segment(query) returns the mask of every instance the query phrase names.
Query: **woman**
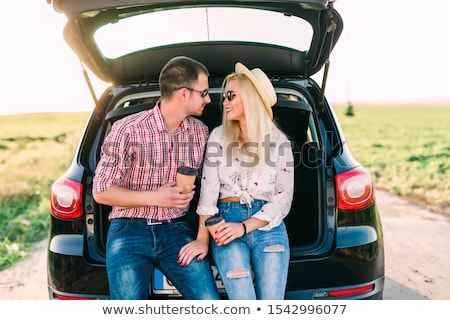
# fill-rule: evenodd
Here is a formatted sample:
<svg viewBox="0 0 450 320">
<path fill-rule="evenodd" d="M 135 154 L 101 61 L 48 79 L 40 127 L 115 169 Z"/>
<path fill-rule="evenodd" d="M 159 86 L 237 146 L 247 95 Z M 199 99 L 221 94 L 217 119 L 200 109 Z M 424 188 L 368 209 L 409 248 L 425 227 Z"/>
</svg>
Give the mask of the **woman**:
<svg viewBox="0 0 450 320">
<path fill-rule="evenodd" d="M 212 237 L 211 249 L 213 258 L 226 288 L 229 299 L 261 299 L 280 300 L 284 298 L 290 253 L 288 236 L 283 220 L 290 210 L 294 186 L 294 169 L 291 145 L 287 137 L 273 123 L 272 107 L 277 101 L 276 93 L 268 77 L 258 68 L 250 70 L 241 63 L 236 63 L 235 72 L 227 76 L 223 83 L 223 124 L 212 131 L 208 140 L 205 160 L 203 168 L 200 198 L 197 212 L 202 230 L 206 219 L 217 213 L 223 214 L 226 222 L 220 226 Z"/>
</svg>

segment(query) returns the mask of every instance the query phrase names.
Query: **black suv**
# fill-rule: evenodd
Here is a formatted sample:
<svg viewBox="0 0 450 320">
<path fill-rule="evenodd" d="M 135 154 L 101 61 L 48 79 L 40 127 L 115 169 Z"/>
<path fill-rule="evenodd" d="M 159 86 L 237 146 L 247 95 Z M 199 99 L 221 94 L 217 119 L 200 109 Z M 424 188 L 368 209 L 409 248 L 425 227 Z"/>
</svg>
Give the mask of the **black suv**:
<svg viewBox="0 0 450 320">
<path fill-rule="evenodd" d="M 105 247 L 110 207 L 96 203 L 92 196 L 92 179 L 100 154 L 100 148 L 114 121 L 131 114 L 152 108 L 159 97 L 158 76 L 164 64 L 172 57 L 182 55 L 191 57 L 206 65 L 210 73 L 210 93 L 212 101 L 201 117 L 211 130 L 221 122 L 220 88 L 225 75 L 232 71 L 238 60 L 250 68 L 259 67 L 268 74 L 277 92 L 279 102 L 273 107 L 274 119 L 292 140 L 296 162 L 294 199 L 290 213 L 285 220 L 290 238 L 291 258 L 285 299 L 382 299 L 384 284 L 384 247 L 381 221 L 376 205 L 371 177 L 349 152 L 336 117 L 324 94 L 329 55 L 341 34 L 343 23 L 333 1 L 324 0 L 290 1 L 167 1 L 123 0 L 111 1 L 89 0 L 53 0 L 53 9 L 67 16 L 64 36 L 68 44 L 78 56 L 83 64 L 100 79 L 112 84 L 97 98 L 88 78 L 87 84 L 93 96 L 95 107 L 85 129 L 73 162 L 65 174 L 53 184 L 51 192 L 51 222 L 48 251 L 48 286 L 50 299 L 109 299 L 109 292 L 105 264 Z M 176 290 L 157 269 L 151 279 L 149 299 L 181 298 Z M 187 217 L 193 226 L 197 226 L 196 198 Z M 319 71 L 323 72 L 322 85 L 318 84 L 310 77 Z M 225 300 L 227 295 L 218 276 L 217 283 Z"/>
</svg>

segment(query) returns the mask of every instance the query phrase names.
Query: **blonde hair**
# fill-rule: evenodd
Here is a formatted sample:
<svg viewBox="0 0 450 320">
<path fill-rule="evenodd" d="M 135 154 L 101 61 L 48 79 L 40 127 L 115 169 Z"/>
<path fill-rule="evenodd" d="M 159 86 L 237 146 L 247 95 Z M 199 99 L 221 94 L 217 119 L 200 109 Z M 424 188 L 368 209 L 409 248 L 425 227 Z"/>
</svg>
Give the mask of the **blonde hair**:
<svg viewBox="0 0 450 320">
<path fill-rule="evenodd" d="M 244 74 L 230 73 L 224 80 L 222 86 L 222 92 L 225 92 L 226 85 L 233 80 L 238 81 L 240 89 L 239 93 L 243 103 L 246 124 L 248 132 L 248 144 L 244 144 L 245 142 L 242 135 L 241 129 L 237 120 L 228 120 L 226 116 L 226 111 L 223 109 L 222 119 L 223 131 L 225 146 L 228 146 L 233 143 L 240 147 L 232 148 L 232 154 L 234 158 L 241 154 L 244 149 L 256 155 L 258 160 L 257 165 L 250 168 L 260 168 L 265 162 L 265 153 L 269 146 L 264 145 L 264 142 L 271 142 L 271 146 L 276 142 L 280 134 L 282 133 L 272 120 L 265 108 L 262 100 L 258 92 L 249 79 Z M 228 148 L 223 149 L 228 150 Z"/>
</svg>

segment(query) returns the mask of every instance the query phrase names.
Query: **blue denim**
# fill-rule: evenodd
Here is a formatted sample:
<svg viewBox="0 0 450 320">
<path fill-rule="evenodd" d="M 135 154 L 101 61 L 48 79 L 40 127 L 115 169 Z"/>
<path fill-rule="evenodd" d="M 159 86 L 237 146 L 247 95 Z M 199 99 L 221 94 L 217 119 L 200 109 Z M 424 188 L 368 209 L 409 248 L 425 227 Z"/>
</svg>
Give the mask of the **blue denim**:
<svg viewBox="0 0 450 320">
<path fill-rule="evenodd" d="M 208 260 L 204 259 L 199 262 L 195 259 L 187 266 L 180 266 L 177 262 L 180 249 L 187 243 L 193 240 L 192 232 L 186 220 L 169 224 L 151 225 L 132 219 L 113 219 L 108 230 L 106 253 L 106 262 L 110 294 L 110 298 L 114 300 L 144 300 L 148 298 L 149 286 L 151 275 L 155 267 L 159 268 L 186 299 L 193 300 L 201 299 L 208 300 L 220 299 Z"/>
<path fill-rule="evenodd" d="M 290 251 L 288 236 L 284 221 L 278 226 L 267 231 L 255 230 L 240 238 L 236 239 L 224 246 L 218 246 L 215 241 L 211 241 L 211 247 L 212 255 L 226 289 L 229 299 L 250 300 L 284 300 L 289 265 Z M 249 218 L 260 210 L 265 201 L 257 200 L 250 206 L 236 202 L 219 202 L 218 207 L 227 222 L 240 222 Z M 252 279 L 252 269 L 254 279 Z"/>
</svg>

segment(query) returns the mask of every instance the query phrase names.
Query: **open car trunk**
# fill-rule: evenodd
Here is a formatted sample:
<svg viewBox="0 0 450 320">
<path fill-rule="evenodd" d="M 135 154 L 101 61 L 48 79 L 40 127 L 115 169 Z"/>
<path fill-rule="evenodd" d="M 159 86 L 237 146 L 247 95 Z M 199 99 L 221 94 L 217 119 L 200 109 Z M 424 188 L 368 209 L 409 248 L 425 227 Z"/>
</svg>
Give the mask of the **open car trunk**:
<svg viewBox="0 0 450 320">
<path fill-rule="evenodd" d="M 320 235 L 325 233 L 321 229 L 324 224 L 325 215 L 321 213 L 319 200 L 324 198 L 323 185 L 320 184 L 323 167 L 322 153 L 318 143 L 312 106 L 307 103 L 300 92 L 297 96 L 291 88 L 277 88 L 278 102 L 273 108 L 274 120 L 292 141 L 295 163 L 295 183 L 294 198 L 291 210 L 285 220 L 289 234 L 292 256 L 299 258 L 322 246 L 324 240 Z M 116 102 L 113 108 L 105 114 L 103 134 L 95 152 L 97 161 L 100 156 L 100 149 L 103 139 L 108 133 L 113 123 L 119 119 L 134 113 L 153 108 L 158 98 L 158 92 L 148 93 L 141 92 L 131 95 Z M 107 232 L 109 224 L 108 217 L 111 207 L 103 205 L 97 205 L 94 211 L 94 221 L 91 235 L 95 238 L 95 246 L 96 254 L 90 252 L 89 256 L 105 256 L 105 251 Z M 220 125 L 222 113 L 219 98 L 219 89 L 210 88 L 212 102 L 206 107 L 200 119 L 212 130 L 216 126 Z M 198 223 L 198 217 L 195 211 L 200 191 L 200 181 L 196 180 L 196 195 L 191 203 L 187 218 L 196 231 Z M 86 197 L 93 197 L 87 193 Z"/>
</svg>

